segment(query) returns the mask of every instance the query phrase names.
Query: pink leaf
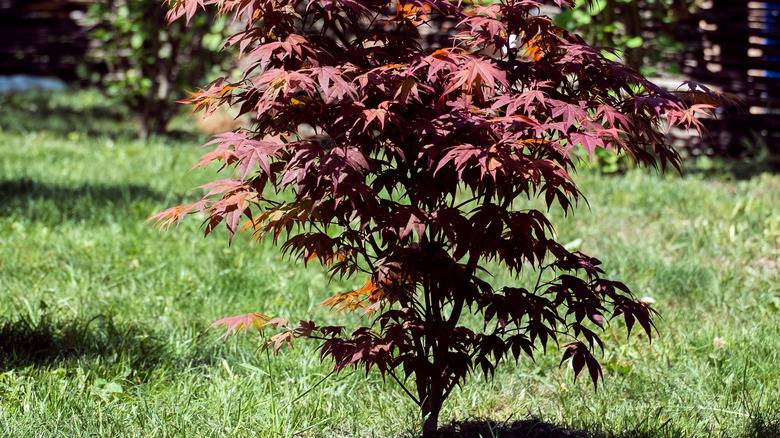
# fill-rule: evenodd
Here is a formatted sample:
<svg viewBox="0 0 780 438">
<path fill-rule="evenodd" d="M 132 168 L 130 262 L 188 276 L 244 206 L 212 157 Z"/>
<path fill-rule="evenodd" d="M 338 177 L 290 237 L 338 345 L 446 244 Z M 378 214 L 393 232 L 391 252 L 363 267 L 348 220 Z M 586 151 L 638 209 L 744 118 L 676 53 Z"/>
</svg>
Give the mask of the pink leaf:
<svg viewBox="0 0 780 438">
<path fill-rule="evenodd" d="M 230 333 L 235 331 L 234 335 L 244 328 L 247 334 L 248 334 L 250 326 L 254 326 L 259 332 L 266 323 L 270 320 L 268 316 L 258 313 L 252 313 L 248 314 L 224 318 L 214 322 L 209 328 L 214 328 L 223 325 L 227 325 L 227 331 L 224 337 L 226 338 Z"/>
</svg>

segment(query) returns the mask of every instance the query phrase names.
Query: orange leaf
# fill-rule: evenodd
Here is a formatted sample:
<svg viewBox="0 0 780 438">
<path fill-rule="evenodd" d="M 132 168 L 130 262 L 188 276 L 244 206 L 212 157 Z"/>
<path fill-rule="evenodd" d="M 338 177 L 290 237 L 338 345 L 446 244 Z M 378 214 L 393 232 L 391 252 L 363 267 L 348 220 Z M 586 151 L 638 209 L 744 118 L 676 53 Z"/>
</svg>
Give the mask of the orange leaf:
<svg viewBox="0 0 780 438">
<path fill-rule="evenodd" d="M 360 296 L 366 292 L 354 291 L 348 292 L 336 295 L 325 300 L 318 307 L 323 307 L 328 306 L 332 309 L 340 304 L 337 310 L 340 312 L 348 308 L 353 311 L 358 308 L 366 306 L 362 302 Z"/>
<path fill-rule="evenodd" d="M 390 283 L 388 279 L 383 279 L 378 286 L 373 280 L 369 280 L 360 289 L 347 292 L 333 296 L 320 303 L 319 307 L 324 307 L 328 306 L 332 309 L 336 308 L 337 311 L 342 312 L 345 310 L 353 311 L 360 308 L 364 308 L 363 315 L 370 314 L 381 308 L 385 301 L 394 302 L 393 297 L 386 293 L 383 285 Z"/>
<path fill-rule="evenodd" d="M 204 212 L 208 201 L 202 200 L 198 202 L 191 204 L 172 207 L 150 217 L 146 222 L 154 220 L 155 221 L 154 226 L 158 226 L 163 229 L 167 229 L 174 224 L 178 225 L 183 219 L 183 217 L 196 211 Z"/>
</svg>

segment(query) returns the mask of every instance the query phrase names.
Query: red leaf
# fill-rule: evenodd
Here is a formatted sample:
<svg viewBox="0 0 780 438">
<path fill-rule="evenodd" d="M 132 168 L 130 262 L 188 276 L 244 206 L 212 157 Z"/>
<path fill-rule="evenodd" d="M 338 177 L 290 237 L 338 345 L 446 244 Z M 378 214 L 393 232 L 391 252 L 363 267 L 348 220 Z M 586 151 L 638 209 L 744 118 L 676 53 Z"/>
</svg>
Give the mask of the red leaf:
<svg viewBox="0 0 780 438">
<path fill-rule="evenodd" d="M 594 152 L 597 147 L 605 147 L 604 141 L 590 132 L 574 132 L 569 135 L 570 141 L 572 145 L 581 145 L 586 151 L 590 160 L 592 160 Z"/>
<path fill-rule="evenodd" d="M 575 374 L 575 379 L 586 365 L 595 389 L 597 387 L 599 378 L 603 379 L 603 374 L 600 366 L 597 360 L 592 355 L 585 344 L 579 342 L 575 342 L 567 345 L 561 364 L 568 359 L 572 358 L 572 368 Z"/>
<path fill-rule="evenodd" d="M 562 131 L 566 131 L 586 117 L 587 113 L 581 106 L 557 101 L 555 101 L 552 117 L 556 118 L 560 117 L 563 125 Z"/>
<path fill-rule="evenodd" d="M 403 240 L 410 235 L 413 230 L 419 239 L 421 239 L 426 229 L 427 215 L 421 209 L 409 206 L 406 206 L 398 209 L 393 215 L 390 224 L 391 227 L 397 230 L 398 237 Z"/>
</svg>

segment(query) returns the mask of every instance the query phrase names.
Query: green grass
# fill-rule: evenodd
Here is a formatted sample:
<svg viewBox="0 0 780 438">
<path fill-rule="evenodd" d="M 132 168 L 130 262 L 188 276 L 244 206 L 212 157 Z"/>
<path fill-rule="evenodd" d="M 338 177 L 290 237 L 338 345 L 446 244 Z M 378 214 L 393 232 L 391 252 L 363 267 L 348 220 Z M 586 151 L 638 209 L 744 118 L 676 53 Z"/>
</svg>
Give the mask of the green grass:
<svg viewBox="0 0 780 438">
<path fill-rule="evenodd" d="M 419 424 L 414 407 L 397 388 L 373 374 L 345 372 L 319 383 L 331 370 L 320 362 L 316 345 L 304 342 L 274 358 L 258 355 L 258 338 L 239 336 L 222 341 L 221 332 L 205 330 L 217 318 L 255 311 L 336 323 L 340 317 L 315 308 L 321 299 L 360 284 L 327 282 L 327 273 L 286 260 L 269 244 L 248 245 L 239 238 L 229 248 L 223 235 L 203 239 L 197 218 L 162 234 L 143 221 L 163 208 L 199 197 L 195 187 L 212 179 L 210 171 L 187 172 L 202 151 L 197 148 L 203 139 L 192 133 L 142 143 L 132 139 L 133 125 L 126 112 L 103 103 L 95 92 L 0 97 L 0 436 L 187 436 L 231 436 L 402 437 L 411 435 Z M 559 353 L 501 366 L 492 383 L 475 376 L 449 399 L 442 420 L 456 422 L 462 433 L 475 424 L 489 430 L 493 423 L 467 420 L 486 417 L 510 425 L 530 417 L 600 437 L 780 437 L 778 362 L 780 343 L 780 176 L 763 173 L 738 180 L 701 162 L 683 179 L 639 170 L 611 178 L 583 170 L 577 178 L 589 201 L 567 218 L 554 214 L 561 242 L 601 259 L 611 277 L 624 281 L 641 297 L 651 297 L 662 316 L 652 343 L 635 332 L 627 341 L 624 328 L 616 321 L 605 335 L 605 380 L 596 393 L 584 378 L 575 382 L 569 367 L 558 368 Z M 496 281 L 507 280 L 498 269 Z"/>
</svg>

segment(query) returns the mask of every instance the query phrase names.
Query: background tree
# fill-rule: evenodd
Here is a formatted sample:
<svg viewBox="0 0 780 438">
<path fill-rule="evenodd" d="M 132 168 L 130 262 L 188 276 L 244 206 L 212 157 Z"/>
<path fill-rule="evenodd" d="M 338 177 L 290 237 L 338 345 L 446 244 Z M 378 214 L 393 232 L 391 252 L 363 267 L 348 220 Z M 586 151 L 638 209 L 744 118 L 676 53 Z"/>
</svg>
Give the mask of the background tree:
<svg viewBox="0 0 780 438">
<path fill-rule="evenodd" d="M 559 245 L 546 214 L 523 201 L 535 196 L 568 212 L 582 196 L 569 174 L 578 153 L 590 156 L 597 147 L 624 152 L 643 164 L 678 167 L 679 155 L 664 144 L 663 122 L 697 128 L 694 114 L 713 107 L 714 95 L 695 90 L 686 96 L 692 105 L 650 83 L 633 69 L 609 60 L 577 36 L 558 28 L 548 17 L 536 15 L 538 0 L 507 0 L 487 6 L 442 0 L 341 0 L 337 2 L 306 0 L 171 0 L 171 19 L 191 19 L 202 6 L 213 5 L 245 27 L 228 40 L 247 60 L 240 80 L 218 79 L 189 101 L 207 113 L 222 105 L 235 105 L 255 118 L 252 128 L 217 136 L 197 167 L 219 161 L 221 169 L 233 169 L 233 176 L 205 185 L 211 191 L 198 203 L 174 207 L 152 217 L 165 228 L 193 212 L 204 212 L 206 235 L 224 223 L 230 240 L 242 229 L 255 239 L 272 238 L 284 252 L 305 262 L 317 261 L 335 277 L 363 277 L 366 286 L 325 299 L 322 304 L 336 310 L 361 310 L 367 325 L 356 329 L 250 314 L 216 321 L 232 329 L 273 326 L 280 330 L 267 341 L 275 351 L 299 336 L 319 340 L 322 359 L 332 359 L 336 368 L 360 367 L 392 377 L 420 407 L 424 436 L 435 436 L 442 403 L 468 374 L 481 369 L 488 378 L 502 359 L 528 357 L 551 346 L 561 346 L 576 374 L 586 368 L 595 386 L 602 373 L 594 354 L 602 344 L 598 334 L 612 318 L 621 317 L 629 332 L 637 322 L 650 337 L 654 311 L 635 297 L 624 284 L 605 278 L 597 260 Z M 443 47 L 423 47 L 419 30 L 431 23 L 444 23 L 452 39 Z M 486 263 L 497 263 L 515 276 L 509 284 L 492 284 Z M 536 268 L 534 280 L 524 284 L 520 273 Z"/>
<path fill-rule="evenodd" d="M 146 138 L 152 134 L 164 134 L 171 119 L 179 106 L 175 101 L 187 97 L 184 90 L 211 79 L 227 68 L 231 55 L 220 50 L 225 36 L 226 20 L 215 18 L 215 14 L 204 11 L 194 14 L 187 28 L 183 21 L 168 24 L 160 0 L 106 0 L 93 3 L 87 15 L 92 27 L 91 38 L 98 43 L 92 63 L 95 70 L 88 76 L 99 85 L 104 93 L 119 100 L 133 110 L 140 122 L 139 137 Z"/>
</svg>

